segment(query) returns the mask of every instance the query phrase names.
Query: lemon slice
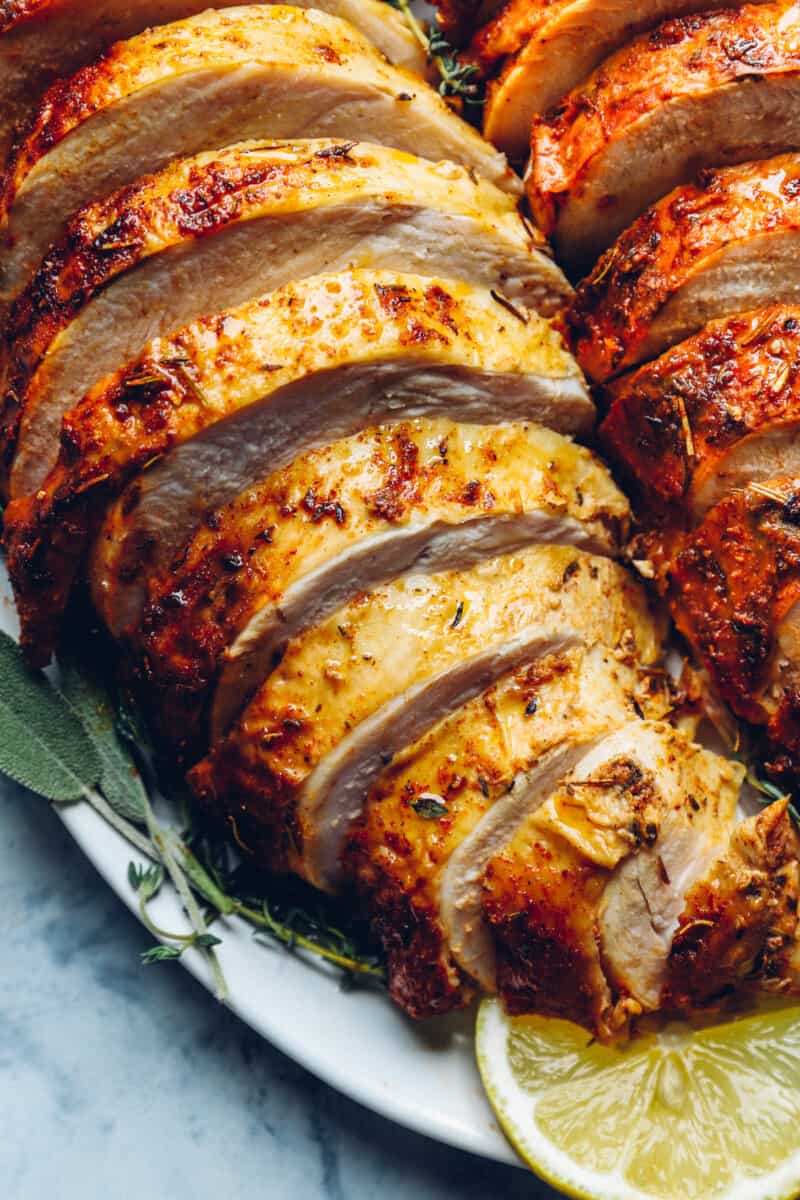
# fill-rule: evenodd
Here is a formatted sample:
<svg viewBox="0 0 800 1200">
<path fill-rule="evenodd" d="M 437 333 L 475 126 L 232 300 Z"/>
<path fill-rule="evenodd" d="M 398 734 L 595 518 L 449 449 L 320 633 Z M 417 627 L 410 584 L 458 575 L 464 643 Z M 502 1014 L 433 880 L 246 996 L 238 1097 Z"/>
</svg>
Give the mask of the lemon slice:
<svg viewBox="0 0 800 1200">
<path fill-rule="evenodd" d="M 485 1000 L 480 1007 L 477 1030 L 477 1061 L 491 1103 L 507 1136 L 528 1165 L 548 1182 L 572 1196 L 595 1200 L 789 1200 L 800 1193 L 800 1007 L 773 1006 L 716 1023 L 655 1023 L 620 1049 L 595 1043 L 586 1030 L 566 1021 L 536 1017 L 508 1018 L 497 1000 Z"/>
</svg>

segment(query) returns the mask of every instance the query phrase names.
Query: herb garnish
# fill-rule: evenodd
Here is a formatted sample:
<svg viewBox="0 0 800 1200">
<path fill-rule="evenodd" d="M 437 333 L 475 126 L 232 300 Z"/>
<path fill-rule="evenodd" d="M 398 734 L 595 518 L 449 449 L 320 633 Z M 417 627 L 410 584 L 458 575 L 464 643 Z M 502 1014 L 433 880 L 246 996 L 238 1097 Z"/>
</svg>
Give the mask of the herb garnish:
<svg viewBox="0 0 800 1200">
<path fill-rule="evenodd" d="M 439 27 L 430 27 L 427 33 L 422 24 L 411 11 L 409 0 L 389 0 L 402 14 L 413 35 L 425 51 L 429 61 L 436 69 L 440 77 L 439 92 L 444 98 L 457 98 L 469 105 L 480 106 L 484 101 L 484 87 L 477 66 L 460 62 L 457 51 L 449 42 Z"/>
<path fill-rule="evenodd" d="M 141 956 L 145 964 L 177 960 L 189 949 L 205 955 L 213 975 L 218 999 L 227 999 L 227 987 L 215 950 L 223 940 L 208 929 L 216 921 L 238 917 L 254 927 L 257 938 L 266 936 L 292 950 L 309 952 L 341 968 L 349 979 L 356 976 L 384 980 L 383 964 L 365 947 L 367 938 L 348 931 L 343 917 L 330 918 L 325 901 L 307 888 L 289 903 L 279 895 L 268 899 L 257 894 L 263 879 L 241 888 L 241 867 L 225 865 L 232 852 L 230 846 L 214 844 L 192 830 L 186 805 L 182 829 L 156 816 L 139 767 L 147 772 L 150 760 L 138 761 L 143 749 L 149 751 L 146 734 L 135 711 L 111 701 L 105 682 L 90 665 L 91 656 L 60 655 L 57 687 L 42 673 L 27 670 L 16 642 L 0 631 L 0 771 L 37 794 L 58 804 L 88 803 L 148 861 L 144 864 L 131 862 L 127 880 L 138 897 L 141 922 L 160 943 Z M 163 929 L 154 920 L 148 907 L 168 881 L 176 889 L 192 930 L 179 933 Z"/>
<path fill-rule="evenodd" d="M 424 792 L 411 804 L 414 811 L 424 819 L 429 820 L 438 819 L 448 814 L 448 808 L 443 796 L 434 793 Z"/>
</svg>

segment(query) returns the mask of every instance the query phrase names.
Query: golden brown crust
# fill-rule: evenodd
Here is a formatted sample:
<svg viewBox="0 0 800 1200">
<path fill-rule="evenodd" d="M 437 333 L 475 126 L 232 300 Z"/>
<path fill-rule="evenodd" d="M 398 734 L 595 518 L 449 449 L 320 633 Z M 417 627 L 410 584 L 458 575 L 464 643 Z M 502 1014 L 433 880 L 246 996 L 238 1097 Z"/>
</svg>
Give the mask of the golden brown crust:
<svg viewBox="0 0 800 1200">
<path fill-rule="evenodd" d="M 650 329 L 666 305 L 705 270 L 752 239 L 777 238 L 800 230 L 800 157 L 792 154 L 765 161 L 705 173 L 694 183 L 677 189 L 641 216 L 600 259 L 592 272 L 577 288 L 573 303 L 567 307 L 566 319 L 574 351 L 584 371 L 593 381 L 601 384 L 652 354 L 645 349 Z M 732 294 L 727 302 L 737 302 Z"/>
<path fill-rule="evenodd" d="M 540 428 L 456 426 L 446 421 L 420 421 L 370 430 L 299 459 L 292 466 L 248 490 L 233 503 L 212 514 L 182 554 L 180 564 L 166 573 L 148 573 L 149 603 L 140 624 L 125 639 L 135 652 L 144 692 L 157 729 L 190 760 L 205 743 L 206 709 L 225 651 L 251 618 L 283 600 L 284 589 L 303 577 L 300 554 L 310 570 L 355 547 L 355 541 L 401 533 L 431 520 L 449 526 L 536 511 L 587 523 L 601 541 L 605 529 L 609 553 L 622 543 L 625 505 L 616 510 L 614 490 L 603 491 L 602 467 L 595 471 L 588 453 Z M 120 537 L 116 518 L 107 522 L 101 539 Z M 117 581 L 138 570 L 128 563 L 115 568 Z M 124 495 L 115 510 L 135 501 Z"/>
<path fill-rule="evenodd" d="M 785 76 L 800 71 L 800 29 L 796 21 L 786 21 L 785 14 L 792 6 L 790 0 L 764 5 L 748 5 L 675 19 L 642 36 L 604 62 L 586 83 L 569 94 L 554 114 L 536 120 L 532 133 L 533 167 L 527 183 L 528 196 L 537 221 L 548 234 L 554 232 L 567 195 L 579 193 L 597 158 L 640 119 L 682 95 L 698 96 L 745 79 Z M 615 198 L 605 196 L 603 204 L 614 206 Z M 699 164 L 702 160 L 702 147 L 698 147 Z"/>
<path fill-rule="evenodd" d="M 509 0 L 493 19 L 475 34 L 465 56 L 467 60 L 480 68 L 483 74 L 491 74 L 496 63 L 503 58 L 516 52 L 528 40 L 537 36 L 549 19 L 554 9 L 561 9 L 570 4 L 573 0 Z"/>
<path fill-rule="evenodd" d="M 50 5 L 51 0 L 0 0 L 0 36 L 8 32 L 22 21 L 44 13 Z"/>
<path fill-rule="evenodd" d="M 481 179 L 472 180 L 466 171 L 451 165 L 446 176 L 443 171 L 401 152 L 362 143 L 320 140 L 305 143 L 245 144 L 180 161 L 83 208 L 71 219 L 62 240 L 50 251 L 34 279 L 12 307 L 3 335 L 8 359 L 4 402 L 0 417 L 0 442 L 6 467 L 10 469 L 28 398 L 27 389 L 37 368 L 60 333 L 70 325 L 91 299 L 118 277 L 149 258 L 184 243 L 212 236 L 236 223 L 259 217 L 290 217 L 339 199 L 343 205 L 377 195 L 388 211 L 411 211 L 412 202 L 433 212 L 451 212 L 482 222 L 490 236 L 498 237 L 498 259 L 534 274 L 538 244 L 517 216 L 512 199 Z M 540 258 L 547 271 L 550 259 Z"/>
<path fill-rule="evenodd" d="M 757 981 L 769 986 L 780 981 L 784 989 L 790 983 L 784 960 L 796 942 L 800 840 L 785 800 L 774 804 L 764 813 L 741 824 L 734 832 L 729 851 L 689 890 L 670 951 L 669 970 L 662 997 L 663 1007 L 691 1013 L 718 1001 L 746 981 Z"/>
<path fill-rule="evenodd" d="M 711 674 L 720 694 L 739 716 L 758 725 L 764 725 L 775 746 L 783 745 L 792 720 L 800 714 L 800 697 L 790 675 L 784 684 L 773 678 L 780 625 L 800 599 L 800 499 L 796 480 L 787 477 L 730 494 L 709 512 L 697 530 L 677 541 L 665 573 L 669 599 L 678 628 L 688 639 Z M 800 741 L 783 748 L 799 762 Z"/>
<path fill-rule="evenodd" d="M 23 642 L 35 662 L 46 662 L 88 540 L 105 505 L 142 469 L 223 419 L 317 373 L 410 360 L 430 368 L 474 370 L 489 377 L 549 378 L 573 381 L 579 388 L 581 409 L 590 407 L 579 386 L 576 367 L 557 336 L 542 318 L 512 319 L 503 303 L 485 289 L 387 272 L 355 271 L 301 281 L 237 309 L 199 321 L 170 338 L 155 339 L 137 362 L 97 385 L 63 420 L 60 459 L 37 494 L 13 500 L 6 511 L 5 538 L 23 625 Z"/>
<path fill-rule="evenodd" d="M 609 409 L 600 431 L 604 446 L 633 490 L 644 519 L 655 524 L 692 525 L 698 490 L 715 475 L 726 454 L 750 435 L 787 427 L 787 437 L 800 418 L 800 307 L 779 306 L 708 325 L 702 332 L 609 386 L 603 394 Z"/>
</svg>

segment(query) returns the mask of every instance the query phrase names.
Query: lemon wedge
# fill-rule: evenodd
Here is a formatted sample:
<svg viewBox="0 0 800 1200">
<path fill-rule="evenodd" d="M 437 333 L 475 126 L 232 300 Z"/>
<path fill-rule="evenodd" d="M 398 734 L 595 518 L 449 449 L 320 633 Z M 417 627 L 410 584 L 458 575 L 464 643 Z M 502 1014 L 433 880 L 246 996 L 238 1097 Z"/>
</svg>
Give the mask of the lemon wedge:
<svg viewBox="0 0 800 1200">
<path fill-rule="evenodd" d="M 800 1194 L 800 1007 L 775 1006 L 712 1022 L 654 1022 L 621 1048 L 599 1045 L 585 1030 L 567 1021 L 536 1017 L 509 1018 L 495 999 L 482 1002 L 477 1024 L 477 1058 L 487 1095 L 506 1134 L 527 1165 L 556 1188 L 586 1200 L 790 1200 Z"/>
</svg>

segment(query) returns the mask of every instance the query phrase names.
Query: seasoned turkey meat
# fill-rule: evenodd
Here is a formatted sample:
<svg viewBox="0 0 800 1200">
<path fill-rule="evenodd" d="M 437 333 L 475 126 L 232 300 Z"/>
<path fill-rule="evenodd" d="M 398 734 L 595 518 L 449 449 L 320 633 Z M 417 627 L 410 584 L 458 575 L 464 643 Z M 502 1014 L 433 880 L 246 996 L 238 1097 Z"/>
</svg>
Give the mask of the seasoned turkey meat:
<svg viewBox="0 0 800 1200">
<path fill-rule="evenodd" d="M 373 786 L 361 817 L 354 823 L 344 855 L 345 871 L 352 876 L 388 960 L 390 994 L 415 1017 L 430 1016 L 470 1002 L 478 975 L 493 988 L 493 953 L 480 908 L 480 885 L 466 912 L 452 903 L 482 875 L 488 839 L 481 835 L 477 846 L 466 843 L 495 810 L 508 820 L 511 804 L 530 804 L 534 780 L 541 781 L 544 771 L 566 772 L 571 756 L 580 754 L 586 742 L 643 711 L 659 717 L 667 710 L 661 676 L 649 670 L 660 659 L 660 633 L 634 583 L 625 581 L 628 601 L 604 630 L 603 644 L 577 648 L 540 660 L 505 677 L 493 688 L 435 726 L 421 740 L 398 755 Z M 469 937 L 463 937 L 464 920 L 470 920 Z M 449 868 L 455 854 L 461 857 L 452 873 Z"/>
<path fill-rule="evenodd" d="M 487 866 L 483 887 L 484 909 L 496 940 L 498 990 L 510 1010 L 517 1013 L 534 1011 L 566 1016 L 588 1026 L 605 1040 L 621 1035 L 635 1016 L 659 1009 L 668 979 L 673 938 L 679 933 L 684 896 L 727 847 L 744 769 L 691 743 L 669 724 L 633 721 L 592 746 L 569 773 L 546 794 Z"/>
<path fill-rule="evenodd" d="M 97 59 L 115 41 L 128 38 L 146 29 L 198 14 L 208 7 L 207 0 L 4 0 L 0 7 L 0 163 L 6 152 L 14 125 L 27 119 L 49 85 Z M 297 7 L 314 7 L 351 22 L 395 64 L 423 73 L 426 68 L 425 55 L 400 15 L 378 0 L 314 0 L 314 4 L 303 1 Z M 215 0 L 214 8 L 236 7 L 237 0 Z"/>
<path fill-rule="evenodd" d="M 341 856 L 351 823 L 360 815 L 369 786 L 394 755 L 420 738 L 434 723 L 469 700 L 461 678 L 486 662 L 494 679 L 483 673 L 475 696 L 514 668 L 582 641 L 590 645 L 631 624 L 626 573 L 615 564 L 568 546 L 536 547 L 480 563 L 467 570 L 436 575 L 410 575 L 362 594 L 322 623 L 296 637 L 230 733 L 189 776 L 201 800 L 234 818 L 242 841 L 273 867 L 296 870 L 319 886 L 336 887 L 342 876 Z"/>
<path fill-rule="evenodd" d="M 90 571 L 95 607 L 116 637 L 123 637 L 137 655 L 146 696 L 163 736 L 192 757 L 192 744 L 203 745 L 210 707 L 212 729 L 221 732 L 267 675 L 289 637 L 331 613 L 358 592 L 409 570 L 442 571 L 535 542 L 571 544 L 608 556 L 620 552 L 627 526 L 628 506 L 605 470 L 586 450 L 541 426 L 471 426 L 438 418 L 369 430 L 304 455 L 217 510 L 180 552 L 178 564 L 159 573 L 148 569 L 146 552 L 137 578 L 120 555 L 133 514 L 127 493 L 114 504 L 97 538 Z M 132 607 L 137 619 L 126 624 L 126 607 Z M 142 617 L 142 592 L 149 602 Z"/>
<path fill-rule="evenodd" d="M 800 301 L 800 156 L 794 154 L 704 173 L 697 181 L 675 190 L 643 214 L 600 259 L 591 275 L 579 286 L 567 315 L 573 349 L 586 374 L 600 384 L 637 364 L 653 358 L 716 318 L 753 310 L 772 303 Z"/>
<path fill-rule="evenodd" d="M 657 546 L 659 574 L 663 577 L 675 622 L 707 668 L 720 695 L 742 719 L 766 728 L 777 766 L 796 778 L 800 772 L 800 511 L 800 492 L 797 475 L 758 482 L 733 492 L 717 504 L 693 533 Z"/>
<path fill-rule="evenodd" d="M 4 237 L 0 301 L 10 301 L 21 290 L 51 244 L 62 234 L 67 217 L 81 206 L 158 169 L 177 155 L 189 155 L 251 138 L 283 139 L 308 136 L 374 140 L 436 160 L 451 159 L 515 193 L 518 183 L 500 154 L 451 111 L 430 86 L 417 76 L 391 66 L 350 24 L 321 12 L 276 5 L 257 5 L 204 13 L 117 44 L 103 59 L 50 89 L 25 134 L 14 147 L 0 195 L 0 237 Z"/>
<path fill-rule="evenodd" d="M 603 395 L 610 408 L 601 429 L 603 444 L 633 489 L 643 515 L 652 523 L 690 526 L 728 492 L 779 473 L 800 472 L 800 307 L 780 305 L 709 324 L 706 329 L 644 366 L 614 382 Z"/>
<path fill-rule="evenodd" d="M 552 114 L 536 119 L 532 135 L 532 161 L 526 187 L 534 216 L 548 235 L 552 235 L 562 259 L 574 268 L 589 267 L 603 250 L 649 205 L 705 167 L 718 167 L 800 149 L 800 28 L 793 0 L 775 2 L 713 11 L 668 21 L 610 57 L 584 84 L 572 91 Z"/>
<path fill-rule="evenodd" d="M 533 119 L 553 109 L 574 88 L 578 87 L 601 62 L 635 35 L 653 27 L 665 19 L 726 6 L 730 0 L 547 0 L 511 0 L 473 37 L 466 59 L 477 64 L 484 74 L 494 75 L 498 64 L 503 65 L 498 78 L 489 82 L 483 121 L 484 135 L 515 159 L 527 158 Z"/>
<path fill-rule="evenodd" d="M 590 428 L 594 411 L 578 369 L 545 319 L 516 308 L 497 293 L 458 284 L 387 272 L 358 271 L 317 277 L 284 288 L 239 309 L 202 320 L 170 338 L 156 339 L 137 362 L 98 386 L 64 419 L 60 459 L 38 492 L 10 503 L 5 525 L 11 572 L 22 616 L 23 640 L 33 660 L 46 662 L 80 562 L 105 507 L 133 477 L 144 471 L 135 501 L 137 520 L 129 551 L 139 556 L 143 540 L 150 540 L 150 563 L 165 566 L 199 521 L 261 477 L 266 463 L 277 469 L 308 449 L 391 419 L 435 415 L 484 424 L 526 419 L 572 433 Z"/>
<path fill-rule="evenodd" d="M 232 307 L 292 280 L 347 267 L 376 267 L 445 275 L 499 290 L 515 304 L 551 313 L 568 297 L 568 285 L 531 226 L 522 222 L 511 197 L 452 163 L 433 164 L 396 150 L 352 142 L 306 141 L 297 143 L 246 144 L 184 160 L 79 212 L 13 309 L 5 331 L 9 354 L 4 438 L 7 462 L 17 449 L 9 482 L 10 496 L 36 491 L 56 459 L 61 419 L 96 382 L 138 356 L 149 339 L 173 332 L 194 319 Z"/>
</svg>

